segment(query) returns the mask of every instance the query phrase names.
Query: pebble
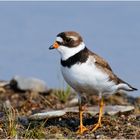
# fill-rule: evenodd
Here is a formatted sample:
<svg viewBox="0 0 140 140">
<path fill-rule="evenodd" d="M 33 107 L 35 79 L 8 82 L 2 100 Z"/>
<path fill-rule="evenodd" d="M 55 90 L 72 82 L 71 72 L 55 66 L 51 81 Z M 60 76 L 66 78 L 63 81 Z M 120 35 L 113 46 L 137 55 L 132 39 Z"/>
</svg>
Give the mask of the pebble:
<svg viewBox="0 0 140 140">
<path fill-rule="evenodd" d="M 115 130 L 119 130 L 119 127 L 117 126 L 115 126 Z"/>
<path fill-rule="evenodd" d="M 94 136 L 98 139 L 100 138 L 100 135 L 98 135 Z"/>
<path fill-rule="evenodd" d="M 131 123 L 127 123 L 127 126 L 131 126 Z"/>
<path fill-rule="evenodd" d="M 4 112 L 0 112 L 0 117 L 1 119 L 4 115 Z"/>
<path fill-rule="evenodd" d="M 28 121 L 27 117 L 18 117 L 18 121 L 24 126 L 28 126 L 29 124 L 29 119 Z"/>
</svg>

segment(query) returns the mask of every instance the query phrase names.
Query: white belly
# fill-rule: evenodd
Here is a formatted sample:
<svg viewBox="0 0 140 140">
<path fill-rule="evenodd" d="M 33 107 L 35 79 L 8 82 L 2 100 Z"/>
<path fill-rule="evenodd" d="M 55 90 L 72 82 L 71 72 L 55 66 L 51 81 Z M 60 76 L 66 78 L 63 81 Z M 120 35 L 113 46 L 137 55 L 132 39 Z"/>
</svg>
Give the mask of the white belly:
<svg viewBox="0 0 140 140">
<path fill-rule="evenodd" d="M 80 64 L 76 64 L 71 67 L 70 68 L 61 66 L 61 70 L 64 78 L 67 83 L 74 89 L 78 92 L 83 92 L 93 94 L 95 93 L 95 91 L 99 93 L 111 93 L 115 92 L 116 88 L 115 83 L 113 81 L 109 81 L 109 78 L 107 74 L 103 73 L 100 69 L 96 67 L 94 63 L 87 62 L 87 63 Z"/>
</svg>

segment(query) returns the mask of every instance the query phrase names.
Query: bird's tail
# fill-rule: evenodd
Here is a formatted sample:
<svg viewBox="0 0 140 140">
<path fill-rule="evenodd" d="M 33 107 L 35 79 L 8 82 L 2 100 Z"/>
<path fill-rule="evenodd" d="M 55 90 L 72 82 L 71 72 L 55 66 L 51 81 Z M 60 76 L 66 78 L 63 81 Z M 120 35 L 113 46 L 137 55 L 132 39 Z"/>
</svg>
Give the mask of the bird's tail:
<svg viewBox="0 0 140 140">
<path fill-rule="evenodd" d="M 135 88 L 129 84 L 123 81 L 124 82 L 119 83 L 118 86 L 118 90 L 131 91 L 135 91 L 139 89 Z"/>
<path fill-rule="evenodd" d="M 119 78 L 117 79 L 119 79 L 118 90 L 131 91 L 135 91 L 139 89 L 135 88 L 126 82 Z"/>
</svg>

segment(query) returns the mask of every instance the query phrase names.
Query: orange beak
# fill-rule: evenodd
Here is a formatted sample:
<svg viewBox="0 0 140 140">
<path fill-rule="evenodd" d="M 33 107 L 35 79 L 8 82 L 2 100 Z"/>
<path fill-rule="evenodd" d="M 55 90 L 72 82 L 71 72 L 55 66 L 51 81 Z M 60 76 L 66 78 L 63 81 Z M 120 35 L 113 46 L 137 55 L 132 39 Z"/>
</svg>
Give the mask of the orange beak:
<svg viewBox="0 0 140 140">
<path fill-rule="evenodd" d="M 52 49 L 57 49 L 59 46 L 60 45 L 56 42 L 54 42 L 54 44 L 49 47 L 50 51 Z"/>
</svg>

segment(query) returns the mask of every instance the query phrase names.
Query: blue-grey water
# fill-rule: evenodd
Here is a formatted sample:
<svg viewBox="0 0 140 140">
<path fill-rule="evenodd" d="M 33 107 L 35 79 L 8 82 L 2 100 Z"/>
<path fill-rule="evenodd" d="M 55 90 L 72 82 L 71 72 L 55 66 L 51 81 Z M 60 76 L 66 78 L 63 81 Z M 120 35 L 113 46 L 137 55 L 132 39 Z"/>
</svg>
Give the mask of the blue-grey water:
<svg viewBox="0 0 140 140">
<path fill-rule="evenodd" d="M 51 51 L 47 48 L 54 42 L 56 34 L 62 31 L 73 30 L 79 32 L 83 36 L 86 46 L 106 59 L 112 67 L 113 71 L 117 74 L 123 79 L 137 88 L 140 89 L 140 2 L 2 2 L 1 0 L 0 5 L 0 80 L 9 80 L 15 75 L 29 76 L 36 77 L 40 79 L 45 80 L 48 86 L 56 88 L 62 88 L 65 84 L 62 78 L 59 65 L 60 59 L 59 55 L 57 51 Z M 138 96 L 140 95 L 139 91 L 128 94 Z"/>
</svg>

